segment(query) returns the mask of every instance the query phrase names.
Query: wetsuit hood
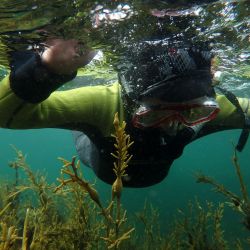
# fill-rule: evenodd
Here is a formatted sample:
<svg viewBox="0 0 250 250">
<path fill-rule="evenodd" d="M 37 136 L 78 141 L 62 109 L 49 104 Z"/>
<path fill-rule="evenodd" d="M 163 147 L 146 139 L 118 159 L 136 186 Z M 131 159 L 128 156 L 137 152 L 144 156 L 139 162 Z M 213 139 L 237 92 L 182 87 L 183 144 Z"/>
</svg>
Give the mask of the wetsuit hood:
<svg viewBox="0 0 250 250">
<path fill-rule="evenodd" d="M 156 98 L 159 100 L 166 102 L 181 102 L 190 100 L 204 96 L 214 97 L 215 93 L 211 83 L 212 83 L 212 77 L 210 72 L 212 55 L 207 45 L 203 47 L 199 46 L 195 47 L 190 45 L 173 46 L 159 42 L 144 42 L 131 49 L 124 59 L 119 70 L 119 80 L 125 92 L 132 100 L 142 102 L 148 99 Z"/>
</svg>

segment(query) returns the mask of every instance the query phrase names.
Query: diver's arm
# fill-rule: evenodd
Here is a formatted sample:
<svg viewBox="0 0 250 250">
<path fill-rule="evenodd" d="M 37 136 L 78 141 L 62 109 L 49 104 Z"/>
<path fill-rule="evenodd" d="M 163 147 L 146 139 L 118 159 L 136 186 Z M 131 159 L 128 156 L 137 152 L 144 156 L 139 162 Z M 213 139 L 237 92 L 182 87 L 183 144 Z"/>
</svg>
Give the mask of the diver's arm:
<svg viewBox="0 0 250 250">
<path fill-rule="evenodd" d="M 31 55 L 31 59 L 29 54 L 25 64 L 17 65 L 17 69 L 22 69 L 15 75 L 5 77 L 0 84 L 0 127 L 4 128 L 19 129 L 42 128 L 60 128 L 91 131 L 91 129 L 97 129 L 104 135 L 110 136 L 111 131 L 114 114 L 118 111 L 121 116 L 123 112 L 120 96 L 120 87 L 117 83 L 111 86 L 84 87 L 76 89 L 64 91 L 53 91 L 56 87 L 61 85 L 65 81 L 71 79 L 75 76 L 75 69 L 89 62 L 95 53 L 90 51 L 87 55 L 77 57 L 78 59 L 71 61 L 71 68 L 64 68 L 65 64 L 60 65 L 55 62 L 59 59 L 67 63 L 66 58 L 53 57 L 49 58 L 53 51 L 62 57 L 58 50 L 50 50 L 48 54 L 45 53 L 43 58 L 35 58 L 39 55 Z M 36 70 L 45 70 L 45 74 L 36 73 Z M 60 74 L 63 67 L 65 75 Z M 10 82 L 15 78 L 16 83 Z M 40 60 L 47 60 L 46 64 Z M 80 63 L 79 58 L 83 59 Z"/>
<path fill-rule="evenodd" d="M 94 127 L 103 131 L 101 133 L 110 135 L 109 129 L 112 124 L 114 115 L 120 105 L 119 84 L 114 85 L 109 88 L 105 86 L 81 88 L 67 91 L 56 91 L 50 94 L 56 86 L 62 84 L 62 79 L 66 80 L 70 79 L 76 74 L 72 72 L 72 68 L 64 75 L 53 73 L 51 67 L 54 63 L 49 66 L 49 62 L 45 67 L 50 67 L 49 70 L 44 68 L 44 64 L 29 56 L 26 64 L 22 64 L 16 68 L 19 69 L 23 67 L 23 71 L 15 75 L 5 77 L 0 84 L 0 127 L 5 128 L 18 129 L 41 128 L 46 128 L 51 127 L 82 130 L 87 123 L 87 127 Z M 53 78 L 53 82 L 47 79 L 48 74 L 41 74 L 41 78 L 32 80 L 40 75 L 35 73 L 40 66 Z M 93 56 L 92 52 L 89 58 L 80 64 L 87 63 Z M 75 61 L 74 67 L 78 68 L 80 63 L 79 61 Z M 54 67 L 53 71 L 60 70 L 62 65 L 58 68 Z M 15 83 L 11 82 L 16 76 Z M 38 98 L 32 96 L 37 93 Z M 48 99 L 43 99 L 49 95 Z M 23 92 L 24 89 L 29 93 Z M 43 86 L 46 90 L 44 93 Z M 82 59 L 86 59 L 86 55 Z M 56 84 L 54 80 L 58 80 Z"/>
<path fill-rule="evenodd" d="M 94 56 L 95 52 L 87 48 L 82 56 L 78 54 L 78 43 L 74 40 L 69 40 L 55 39 L 47 42 L 46 47 L 47 49 L 43 52 L 41 56 L 39 54 L 30 52 L 19 52 L 13 53 L 14 60 L 13 60 L 10 78 L 10 86 L 13 92 L 19 97 L 25 101 L 32 103 L 37 103 L 47 99 L 50 94 L 63 84 L 73 79 L 76 75 L 77 69 L 87 64 Z"/>
<path fill-rule="evenodd" d="M 46 100 L 35 104 L 26 102 L 14 94 L 9 85 L 9 79 L 7 75 L 0 84 L 0 127 L 4 128 L 15 129 L 53 128 L 61 128 L 88 132 L 94 134 L 98 131 L 104 136 L 110 136 L 113 131 L 114 126 L 113 125 L 114 114 L 118 112 L 121 120 L 124 120 L 124 114 L 122 101 L 120 97 L 120 85 L 117 83 L 108 86 L 104 85 L 100 86 L 94 86 L 84 87 L 63 91 L 56 91 L 49 96 Z"/>
<path fill-rule="evenodd" d="M 80 44 L 74 39 L 68 40 L 56 39 L 52 39 L 54 40 L 47 41 L 47 49 L 43 52 L 41 57 L 42 63 L 46 65 L 51 71 L 57 74 L 66 75 L 70 75 L 75 73 L 79 68 L 83 67 L 89 63 L 97 53 L 93 50 Z"/>
<path fill-rule="evenodd" d="M 206 135 L 212 133 L 225 130 L 234 129 L 241 129 L 245 127 L 246 127 L 245 119 L 243 114 L 237 110 L 236 106 L 229 101 L 225 95 L 217 95 L 216 98 L 220 108 L 220 111 L 215 119 L 205 124 L 198 136 L 198 137 Z M 250 118 L 250 100 L 247 98 L 237 98 L 240 105 L 242 109 L 245 114 L 245 116 Z"/>
</svg>

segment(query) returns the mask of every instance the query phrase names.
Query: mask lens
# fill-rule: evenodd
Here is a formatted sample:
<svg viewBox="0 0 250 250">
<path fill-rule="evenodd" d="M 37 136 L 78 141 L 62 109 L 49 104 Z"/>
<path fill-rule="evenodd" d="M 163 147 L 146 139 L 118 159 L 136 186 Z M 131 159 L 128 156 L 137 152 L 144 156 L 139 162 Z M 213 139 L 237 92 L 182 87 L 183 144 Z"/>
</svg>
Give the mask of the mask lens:
<svg viewBox="0 0 250 250">
<path fill-rule="evenodd" d="M 218 113 L 217 112 L 218 107 L 207 107 L 203 106 L 205 107 L 200 107 L 192 108 L 188 110 L 184 110 L 179 112 L 179 115 L 183 117 L 184 123 L 190 124 L 199 122 L 200 121 L 205 121 L 209 120 L 211 116 L 213 116 L 214 113 Z"/>
<path fill-rule="evenodd" d="M 187 126 L 193 126 L 214 119 L 219 111 L 219 107 L 216 101 L 212 98 L 205 97 L 201 98 L 186 103 L 186 104 L 182 103 L 178 104 L 178 103 L 167 105 L 166 103 L 161 105 L 159 109 L 141 106 L 135 114 L 133 119 L 133 123 L 135 127 L 160 127 L 164 123 L 171 121 L 177 121 L 181 122 Z"/>
<path fill-rule="evenodd" d="M 171 110 L 167 110 L 167 113 L 166 110 L 156 110 L 150 109 L 146 110 L 145 106 L 143 109 L 139 110 L 136 113 L 134 117 L 134 122 L 136 122 L 137 126 L 135 127 L 156 127 L 156 125 L 161 123 L 162 121 L 166 119 L 166 117 L 170 117 L 174 115 L 175 111 L 174 112 Z"/>
</svg>

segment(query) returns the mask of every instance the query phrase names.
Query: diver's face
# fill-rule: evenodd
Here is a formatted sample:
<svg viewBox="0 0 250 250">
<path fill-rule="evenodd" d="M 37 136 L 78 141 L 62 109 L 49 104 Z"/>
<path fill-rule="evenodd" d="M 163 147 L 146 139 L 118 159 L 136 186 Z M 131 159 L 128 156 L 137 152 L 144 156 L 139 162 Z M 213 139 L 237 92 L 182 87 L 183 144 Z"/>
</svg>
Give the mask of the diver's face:
<svg viewBox="0 0 250 250">
<path fill-rule="evenodd" d="M 178 132 L 186 127 L 185 124 L 175 117 L 170 117 L 167 119 L 162 121 L 156 128 L 160 129 L 160 130 L 169 135 L 172 136 L 176 135 Z M 152 97 L 145 100 L 144 101 L 144 105 L 150 107 L 157 107 L 161 105 L 162 103 L 162 101 L 156 98 L 152 98 Z"/>
<path fill-rule="evenodd" d="M 177 120 L 170 120 L 166 122 L 161 124 L 159 127 L 159 129 L 168 135 L 173 136 L 174 136 L 180 131 L 186 127 L 188 127 L 181 122 Z"/>
<path fill-rule="evenodd" d="M 182 121 L 181 117 L 179 115 L 178 110 L 167 110 L 163 109 L 158 105 L 154 103 L 154 105 L 151 104 L 153 103 L 148 104 L 144 103 L 137 109 L 135 113 L 132 121 L 135 127 L 145 129 L 149 129 L 155 128 L 153 129 L 158 129 L 169 135 L 175 135 L 181 130 L 187 127 Z"/>
<path fill-rule="evenodd" d="M 166 133 L 170 135 L 175 135 L 181 130 L 187 127 L 191 127 L 203 124 L 214 119 L 219 111 L 220 110 L 218 104 L 215 99 L 210 97 L 206 96 L 202 97 L 183 102 L 176 103 L 170 102 L 160 102 L 148 103 L 144 102 L 140 104 L 139 108 L 135 111 L 133 119 L 133 123 L 135 127 L 141 128 L 145 129 L 150 128 L 160 129 Z"/>
</svg>

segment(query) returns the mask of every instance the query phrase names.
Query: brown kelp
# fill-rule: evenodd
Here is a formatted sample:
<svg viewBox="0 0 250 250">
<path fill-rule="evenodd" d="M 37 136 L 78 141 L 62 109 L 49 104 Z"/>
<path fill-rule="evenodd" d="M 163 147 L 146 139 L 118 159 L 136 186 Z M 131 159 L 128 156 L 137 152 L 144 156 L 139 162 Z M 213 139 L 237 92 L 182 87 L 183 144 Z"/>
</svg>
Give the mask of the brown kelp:
<svg viewBox="0 0 250 250">
<path fill-rule="evenodd" d="M 64 164 L 62 168 L 62 173 L 70 178 L 66 179 L 62 178 L 57 180 L 61 183 L 55 190 L 56 192 L 69 184 L 78 184 L 90 197 L 97 205 L 101 209 L 101 213 L 104 217 L 106 222 L 106 235 L 101 237 L 107 244 L 108 249 L 114 248 L 117 249 L 121 242 L 129 238 L 132 231 L 134 231 L 134 228 L 130 228 L 125 231 L 121 231 L 121 227 L 126 221 L 126 212 L 125 210 L 121 216 L 121 201 L 120 201 L 122 190 L 122 177 L 126 175 L 126 169 L 131 158 L 128 152 L 129 147 L 134 143 L 130 141 L 130 136 L 125 133 L 126 124 L 124 121 L 120 124 L 118 117 L 118 113 L 116 113 L 114 121 L 115 133 L 113 136 L 117 142 L 115 144 L 116 152 L 111 154 L 116 158 L 116 162 L 114 164 L 114 170 L 116 178 L 112 186 L 112 193 L 111 200 L 107 208 L 104 208 L 100 200 L 98 192 L 83 178 L 82 174 L 79 174 L 80 164 L 79 160 L 75 164 L 75 157 L 70 161 L 60 158 Z M 115 214 L 113 212 L 115 204 L 116 209 Z"/>
<path fill-rule="evenodd" d="M 153 249 L 166 250 L 227 250 L 231 249 L 243 250 L 243 239 L 228 243 L 224 235 L 226 230 L 223 226 L 223 219 L 224 203 L 215 206 L 211 201 L 203 205 L 196 200 L 188 204 L 186 209 L 176 210 L 175 220 L 164 223 L 164 233 L 160 224 L 159 211 L 147 202 L 142 211 L 135 214 L 128 214 L 122 205 L 121 195 L 123 190 L 122 179 L 126 174 L 126 169 L 132 156 L 127 152 L 133 143 L 125 131 L 127 124 L 118 120 L 117 113 L 114 121 L 115 131 L 114 136 L 115 152 L 111 155 L 115 157 L 114 170 L 116 177 L 112 186 L 110 200 L 103 202 L 101 192 L 96 191 L 95 184 L 88 183 L 81 170 L 80 163 L 75 156 L 69 161 L 59 157 L 63 164 L 58 185 L 48 183 L 44 175 L 34 172 L 27 162 L 27 157 L 18 149 L 14 147 L 16 158 L 8 164 L 14 170 L 14 180 L 0 183 L 0 250 L 14 250 L 18 249 L 27 250 L 83 250 L 110 249 L 133 250 L 149 250 Z M 239 165 L 235 154 L 234 162 L 241 185 L 242 198 L 229 191 L 219 184 L 215 186 L 230 198 L 231 203 L 246 214 L 245 204 L 248 200 L 247 192 L 240 171 Z M 203 177 L 208 183 L 213 182 L 208 178 Z"/>
<path fill-rule="evenodd" d="M 236 211 L 243 215 L 244 219 L 244 224 L 247 229 L 250 230 L 250 202 L 246 186 L 244 182 L 242 174 L 241 175 L 240 165 L 238 161 L 237 153 L 235 148 L 232 160 L 233 161 L 233 165 L 236 171 L 240 186 L 240 190 L 241 196 L 236 194 L 232 192 L 221 184 L 217 182 L 213 179 L 210 177 L 201 174 L 197 175 L 197 182 L 210 184 L 215 187 L 215 191 L 220 193 L 224 195 L 227 199 L 229 201 L 226 203 Z"/>
<path fill-rule="evenodd" d="M 224 230 L 222 226 L 222 222 L 224 207 L 222 203 L 216 208 L 212 202 L 208 202 L 203 206 L 196 200 L 188 202 L 187 211 L 182 210 L 178 210 L 175 215 L 175 220 L 170 225 L 166 225 L 168 229 L 165 235 L 161 233 L 161 229 L 159 227 L 159 212 L 151 204 L 145 203 L 144 209 L 136 215 L 139 220 L 144 226 L 144 231 L 142 245 L 142 249 L 148 250 L 153 249 L 158 245 L 158 249 L 170 250 L 174 249 L 183 250 L 189 249 L 196 250 L 226 250 L 231 249 L 224 237 Z"/>
</svg>

